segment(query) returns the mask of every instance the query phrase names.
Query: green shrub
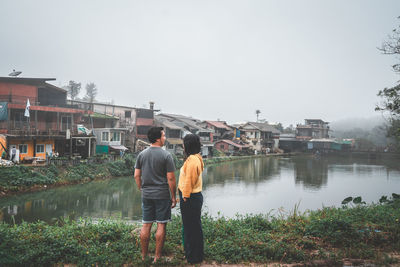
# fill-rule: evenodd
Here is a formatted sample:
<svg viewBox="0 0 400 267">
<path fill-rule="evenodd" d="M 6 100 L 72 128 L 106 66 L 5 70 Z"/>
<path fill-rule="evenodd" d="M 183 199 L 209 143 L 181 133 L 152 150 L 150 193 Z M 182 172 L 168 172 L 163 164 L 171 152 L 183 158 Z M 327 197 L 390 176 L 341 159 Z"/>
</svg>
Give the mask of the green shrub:
<svg viewBox="0 0 400 267">
<path fill-rule="evenodd" d="M 107 164 L 108 171 L 110 172 L 111 176 L 117 177 L 120 176 L 124 176 L 133 175 L 133 167 L 132 169 L 128 168 L 124 161 L 120 160 L 119 161 L 111 162 Z"/>
</svg>

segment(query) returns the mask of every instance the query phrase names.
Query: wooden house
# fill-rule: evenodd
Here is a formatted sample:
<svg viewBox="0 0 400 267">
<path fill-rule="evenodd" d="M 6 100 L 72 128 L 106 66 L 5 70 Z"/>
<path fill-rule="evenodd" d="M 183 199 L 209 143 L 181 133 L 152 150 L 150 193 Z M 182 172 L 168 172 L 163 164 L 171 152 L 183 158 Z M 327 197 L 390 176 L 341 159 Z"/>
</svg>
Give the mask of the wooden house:
<svg viewBox="0 0 400 267">
<path fill-rule="evenodd" d="M 150 101 L 150 108 L 141 108 L 97 102 L 91 103 L 79 100 L 70 100 L 71 104 L 78 105 L 80 108 L 93 111 L 91 118 L 86 118 L 88 124 L 92 123 L 95 132 L 103 131 L 106 132 L 115 132 L 117 128 L 121 135 L 121 150 L 129 149 L 132 151 L 142 150 L 144 144 L 148 144 L 147 135 L 148 130 L 155 125 L 154 120 L 154 103 Z M 105 144 L 102 145 L 98 144 L 97 151 L 104 151 L 108 150 Z M 94 122 L 90 122 L 91 119 Z"/>
<path fill-rule="evenodd" d="M 271 152 L 279 146 L 279 141 L 280 131 L 275 128 L 267 123 L 252 122 L 248 122 L 243 125 L 239 127 L 241 134 L 243 138 L 242 139 L 248 142 L 251 147 L 256 151 L 261 152 L 271 151 Z"/>
<path fill-rule="evenodd" d="M 320 119 L 305 119 L 305 124 L 298 124 L 296 128 L 296 138 L 305 141 L 313 139 L 329 138 L 329 122 L 326 122 Z"/>
<path fill-rule="evenodd" d="M 5 134 L 7 141 L 7 150 L 14 148 L 18 148 L 20 152 L 20 159 L 40 158 L 44 159 L 48 153 L 58 152 L 61 155 L 69 156 L 78 155 L 85 157 L 92 155 L 94 151 L 95 137 L 90 134 L 79 134 L 77 127 L 82 121 L 83 115 L 92 112 L 84 110 L 72 105 L 67 105 L 67 91 L 63 89 L 48 83 L 48 81 L 54 81 L 54 78 L 31 78 L 9 77 L 0 77 L 0 104 L 6 109 L 7 115 L 2 117 L 0 121 L 0 134 Z"/>
<path fill-rule="evenodd" d="M 240 144 L 231 140 L 230 140 L 222 139 L 224 140 L 219 140 L 215 142 L 214 147 L 219 150 L 224 152 L 225 153 L 232 155 L 240 154 L 241 152 L 245 153 L 251 147 L 248 145 Z"/>
</svg>

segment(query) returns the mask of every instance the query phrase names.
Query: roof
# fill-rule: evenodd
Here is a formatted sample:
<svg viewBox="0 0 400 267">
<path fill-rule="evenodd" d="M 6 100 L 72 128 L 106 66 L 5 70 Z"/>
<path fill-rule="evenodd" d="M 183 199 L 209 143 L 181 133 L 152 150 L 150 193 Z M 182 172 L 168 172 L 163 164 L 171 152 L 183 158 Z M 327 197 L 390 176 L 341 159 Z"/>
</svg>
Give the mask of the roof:
<svg viewBox="0 0 400 267">
<path fill-rule="evenodd" d="M 305 119 L 305 121 L 314 121 L 321 122 L 327 124 L 330 122 L 326 122 L 321 119 Z"/>
<path fill-rule="evenodd" d="M 14 77 L 0 77 L 0 81 L 4 82 L 17 83 L 23 83 L 36 84 L 45 83 L 46 81 L 57 80 L 54 78 L 32 78 Z"/>
<path fill-rule="evenodd" d="M 108 115 L 100 113 L 94 112 L 92 113 L 94 114 L 90 114 L 90 117 L 94 118 L 107 119 L 114 119 L 119 120 L 119 117 L 115 116 Z M 84 115 L 87 117 L 89 117 L 89 115 Z"/>
<path fill-rule="evenodd" d="M 164 127 L 175 130 L 185 130 L 181 127 L 180 127 L 172 122 L 171 122 L 167 120 L 161 120 L 160 122 Z"/>
<path fill-rule="evenodd" d="M 234 142 L 230 140 L 225 139 L 221 140 L 220 140 L 215 143 L 224 142 L 226 143 L 234 146 L 240 148 L 246 148 L 251 146 L 247 145 L 241 145 Z"/>
<path fill-rule="evenodd" d="M 304 129 L 308 128 L 306 129 L 327 129 L 329 128 L 323 127 L 322 127 L 315 125 L 301 125 L 299 124 L 295 127 L 297 128 Z"/>
<path fill-rule="evenodd" d="M 278 130 L 274 127 L 266 123 L 249 122 L 244 125 L 244 126 L 248 124 L 251 125 L 257 129 L 264 132 L 271 132 L 275 134 L 280 134 L 280 131 Z"/>
<path fill-rule="evenodd" d="M 119 105 L 108 103 L 97 102 L 97 101 L 92 103 L 88 101 L 80 100 L 74 100 L 68 99 L 67 102 L 68 100 L 71 104 L 75 103 L 88 104 L 97 105 L 113 107 L 125 108 L 135 110 L 151 110 L 153 109 L 139 107 L 135 107 L 129 106 Z M 153 111 L 159 111 L 154 109 Z"/>
<path fill-rule="evenodd" d="M 333 143 L 337 141 L 333 139 L 324 138 L 320 138 L 322 139 L 311 139 L 310 142 L 324 142 Z"/>
<path fill-rule="evenodd" d="M 226 125 L 223 121 L 205 121 L 209 124 L 217 128 L 225 129 L 227 130 L 231 130 L 231 128 Z"/>
<path fill-rule="evenodd" d="M 178 114 L 163 113 L 159 114 L 159 115 L 172 118 L 177 119 L 189 119 L 194 121 L 198 121 L 198 120 L 191 117 Z"/>
<path fill-rule="evenodd" d="M 161 118 L 173 119 L 172 123 L 176 122 L 174 121 L 180 122 L 190 128 L 192 128 L 196 129 L 200 132 L 211 132 L 211 130 L 203 128 L 195 123 L 199 121 L 199 120 L 189 117 L 183 115 L 171 114 L 166 113 L 162 113 L 158 115 L 155 116 Z M 181 127 L 183 126 L 179 125 L 177 125 Z"/>
</svg>

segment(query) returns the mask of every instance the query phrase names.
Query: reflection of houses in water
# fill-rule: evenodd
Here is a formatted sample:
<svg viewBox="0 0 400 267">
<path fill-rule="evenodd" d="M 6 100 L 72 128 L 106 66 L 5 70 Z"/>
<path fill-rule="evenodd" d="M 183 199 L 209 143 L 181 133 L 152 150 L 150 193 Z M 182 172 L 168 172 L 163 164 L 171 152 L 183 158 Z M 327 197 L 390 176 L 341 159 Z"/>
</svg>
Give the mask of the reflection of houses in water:
<svg viewBox="0 0 400 267">
<path fill-rule="evenodd" d="M 203 182 L 203 187 L 205 188 L 210 185 L 217 184 L 228 184 L 234 180 L 235 182 L 240 181 L 246 183 L 251 183 L 268 180 L 280 173 L 279 166 L 278 158 L 266 157 L 264 158 L 258 158 L 253 160 L 237 161 L 224 163 L 217 166 L 206 167 L 203 174 L 204 179 Z"/>
<path fill-rule="evenodd" d="M 294 168 L 295 172 L 295 184 L 303 184 L 307 188 L 319 188 L 327 184 L 328 178 L 328 164 L 320 160 L 310 159 L 300 159 L 295 162 Z"/>
</svg>

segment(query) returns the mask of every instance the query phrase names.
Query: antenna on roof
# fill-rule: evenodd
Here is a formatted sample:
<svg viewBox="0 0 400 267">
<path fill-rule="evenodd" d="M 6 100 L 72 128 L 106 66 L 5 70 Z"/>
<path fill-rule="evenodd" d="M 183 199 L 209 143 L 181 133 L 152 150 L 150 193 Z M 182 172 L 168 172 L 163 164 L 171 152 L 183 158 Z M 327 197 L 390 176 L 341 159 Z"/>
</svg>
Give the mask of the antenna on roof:
<svg viewBox="0 0 400 267">
<path fill-rule="evenodd" d="M 15 77 L 21 74 L 23 72 L 19 71 L 15 71 L 15 69 L 12 70 L 14 71 L 10 73 L 9 76 Z"/>
</svg>

